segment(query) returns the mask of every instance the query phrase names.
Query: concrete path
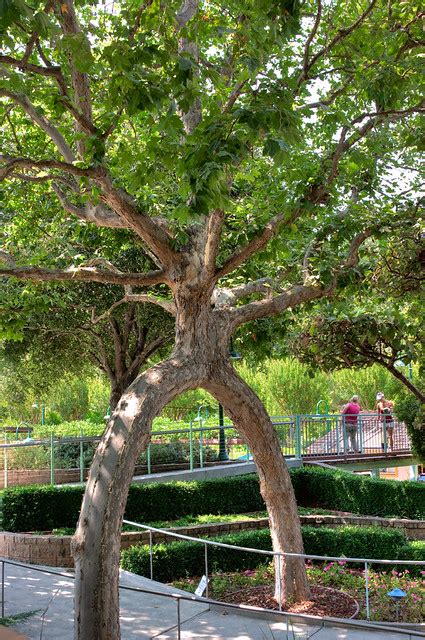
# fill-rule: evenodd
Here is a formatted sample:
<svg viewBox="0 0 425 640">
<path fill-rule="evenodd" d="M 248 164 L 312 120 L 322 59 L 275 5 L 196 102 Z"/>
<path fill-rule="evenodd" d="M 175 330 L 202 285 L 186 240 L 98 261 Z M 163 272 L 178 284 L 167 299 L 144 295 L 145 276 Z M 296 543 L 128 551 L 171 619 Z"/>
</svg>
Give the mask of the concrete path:
<svg viewBox="0 0 425 640">
<path fill-rule="evenodd" d="M 242 615 L 224 610 L 209 609 L 205 603 L 197 601 L 181 602 L 180 607 L 181 629 L 181 640 L 289 640 L 307 638 L 314 636 L 315 640 L 410 640 L 418 640 L 425 637 L 425 633 L 415 634 L 402 634 L 393 629 L 379 631 L 336 626 L 323 628 L 296 623 L 288 631 L 284 618 L 264 619 L 246 610 Z M 13 628 L 30 640 L 73 640 L 73 580 L 71 574 L 60 577 L 26 567 L 5 564 L 5 616 L 39 610 L 26 621 L 20 623 Z M 122 640 L 178 640 L 177 625 L 177 601 L 166 597 L 121 589 L 121 620 Z M 122 572 L 121 584 L 130 587 L 153 589 L 162 593 L 185 593 L 127 572 Z"/>
</svg>

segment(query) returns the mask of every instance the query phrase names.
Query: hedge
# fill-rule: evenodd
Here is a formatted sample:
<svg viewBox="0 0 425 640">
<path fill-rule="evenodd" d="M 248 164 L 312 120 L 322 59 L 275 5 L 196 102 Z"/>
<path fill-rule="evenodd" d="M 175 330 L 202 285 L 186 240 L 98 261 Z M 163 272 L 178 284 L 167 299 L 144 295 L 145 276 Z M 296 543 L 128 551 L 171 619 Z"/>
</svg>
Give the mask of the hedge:
<svg viewBox="0 0 425 640">
<path fill-rule="evenodd" d="M 425 518 L 425 487 L 421 483 L 374 479 L 345 472 L 319 468 L 301 467 L 290 471 L 298 503 L 302 506 L 342 510 L 365 515 L 375 515 L 411 518 Z M 127 519 L 143 523 L 174 519 L 187 515 L 244 513 L 263 510 L 264 504 L 259 491 L 258 477 L 254 474 L 199 482 L 187 482 L 140 484 L 131 484 L 125 515 Z M 3 504 L 3 528 L 9 531 L 32 531 L 75 526 L 78 518 L 84 488 L 80 486 L 67 487 L 31 486 L 10 488 L 4 491 Z"/>
<path fill-rule="evenodd" d="M 380 559 L 406 559 L 421 560 L 425 559 L 425 542 L 415 543 L 409 546 L 402 532 L 394 530 L 385 530 L 375 527 L 361 528 L 353 526 L 347 526 L 336 529 L 308 527 L 301 527 L 306 554 L 340 557 L 361 557 Z M 204 573 L 205 560 L 203 544 L 187 541 L 182 541 L 153 545 L 153 579 L 165 582 L 187 576 L 196 576 Z M 233 571 L 249 569 L 271 560 L 271 556 L 266 556 L 258 554 L 217 547 L 208 546 L 208 562 L 210 571 Z M 229 544 L 258 549 L 271 550 L 272 546 L 269 530 L 248 531 L 211 538 L 213 540 Z M 124 569 L 143 576 L 150 577 L 150 566 L 149 545 L 136 545 L 122 552 L 121 565 Z"/>
<path fill-rule="evenodd" d="M 291 474 L 297 501 L 300 506 L 317 507 L 340 510 L 364 515 L 419 519 L 425 518 L 425 485 L 412 481 L 397 481 L 372 478 L 342 471 L 307 466 L 295 469 Z"/>
<path fill-rule="evenodd" d="M 247 475 L 201 482 L 187 482 L 140 484 L 131 484 L 124 518 L 140 523 L 174 519 L 187 515 L 245 513 L 264 509 L 264 503 L 259 492 L 257 476 Z M 65 487 L 51 486 L 25 486 L 5 489 L 3 497 L 3 528 L 8 531 L 36 531 L 75 526 L 78 518 L 84 487 L 80 486 Z"/>
</svg>

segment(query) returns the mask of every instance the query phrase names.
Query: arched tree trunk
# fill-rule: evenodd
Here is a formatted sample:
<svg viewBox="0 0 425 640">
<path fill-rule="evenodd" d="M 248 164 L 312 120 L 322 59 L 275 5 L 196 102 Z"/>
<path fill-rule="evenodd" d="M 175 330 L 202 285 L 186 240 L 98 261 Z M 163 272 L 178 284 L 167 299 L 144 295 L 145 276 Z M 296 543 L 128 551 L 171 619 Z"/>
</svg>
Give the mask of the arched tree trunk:
<svg viewBox="0 0 425 640">
<path fill-rule="evenodd" d="M 123 395 L 109 423 L 95 456 L 87 485 L 77 530 L 73 540 L 73 553 L 76 564 L 76 590 L 75 601 L 76 621 L 75 632 L 77 640 L 120 640 L 118 590 L 120 543 L 120 532 L 128 491 L 137 458 L 149 441 L 152 421 L 173 398 L 189 389 L 203 387 L 208 390 L 222 403 L 251 448 L 259 472 L 261 491 L 268 508 L 274 551 L 303 552 L 299 520 L 291 482 L 272 423 L 259 399 L 234 371 L 228 361 L 228 347 L 232 326 L 226 313 L 213 311 L 209 303 L 210 292 L 202 290 L 198 297 L 195 290 L 187 287 L 176 294 L 177 309 L 175 349 L 171 358 L 141 374 Z M 281 579 L 281 597 L 283 602 L 290 598 L 305 600 L 309 595 L 304 563 L 297 560 L 282 559 L 279 564 Z"/>
<path fill-rule="evenodd" d="M 260 490 L 268 510 L 273 548 L 274 552 L 304 553 L 298 510 L 292 485 L 287 466 L 281 450 L 276 432 L 263 404 L 253 391 L 237 374 L 229 363 L 225 362 L 221 368 L 214 370 L 210 380 L 203 386 L 217 398 L 231 418 L 235 426 L 246 440 L 252 452 L 260 480 Z M 280 595 L 282 604 L 291 600 L 299 601 L 308 600 L 310 593 L 303 559 L 280 556 L 279 565 L 275 559 L 275 599 L 278 600 Z"/>
<path fill-rule="evenodd" d="M 148 443 L 153 419 L 175 396 L 197 385 L 186 363 L 173 357 L 150 369 L 139 377 L 123 396 L 116 411 L 112 416 L 94 458 L 87 484 L 78 525 L 72 544 L 76 575 L 75 588 L 75 638 L 79 640 L 120 640 L 119 617 L 119 589 L 120 532 L 129 488 L 137 458 Z"/>
</svg>

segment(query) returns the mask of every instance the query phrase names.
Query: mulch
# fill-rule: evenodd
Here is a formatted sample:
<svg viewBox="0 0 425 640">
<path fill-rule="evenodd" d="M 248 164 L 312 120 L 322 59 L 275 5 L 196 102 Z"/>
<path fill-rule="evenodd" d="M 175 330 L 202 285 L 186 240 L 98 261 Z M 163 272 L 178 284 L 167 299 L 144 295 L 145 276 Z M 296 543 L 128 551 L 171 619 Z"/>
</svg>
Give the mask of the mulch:
<svg viewBox="0 0 425 640">
<path fill-rule="evenodd" d="M 341 591 L 327 587 L 317 585 L 311 587 L 312 600 L 301 603 L 293 604 L 289 606 L 284 606 L 282 610 L 292 613 L 325 617 L 351 618 L 356 616 L 358 612 L 358 602 L 351 596 Z M 237 604 L 241 604 L 269 609 L 278 610 L 278 605 L 273 596 L 274 592 L 274 586 L 270 585 L 249 588 L 226 594 L 219 599 L 222 601 Z"/>
</svg>

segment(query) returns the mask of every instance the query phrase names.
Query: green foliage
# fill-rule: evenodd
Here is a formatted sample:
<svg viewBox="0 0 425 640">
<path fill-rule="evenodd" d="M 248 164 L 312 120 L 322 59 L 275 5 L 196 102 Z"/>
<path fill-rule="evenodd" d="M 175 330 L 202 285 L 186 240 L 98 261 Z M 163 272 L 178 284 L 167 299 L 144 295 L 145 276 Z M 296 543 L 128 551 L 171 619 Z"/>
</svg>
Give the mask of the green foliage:
<svg viewBox="0 0 425 640">
<path fill-rule="evenodd" d="M 358 370 L 344 369 L 330 373 L 326 373 L 318 370 L 312 371 L 308 365 L 299 362 L 293 358 L 279 360 L 275 359 L 266 360 L 256 367 L 250 367 L 244 363 L 238 366 L 239 373 L 257 393 L 271 415 L 285 415 L 295 413 L 315 413 L 317 402 L 321 400 L 326 400 L 330 408 L 338 412 L 342 405 L 346 403 L 353 394 L 360 396 L 362 408 L 371 410 L 375 409 L 377 391 L 384 390 L 387 398 L 394 398 L 401 393 L 403 385 L 398 381 L 385 369 L 377 365 Z"/>
<path fill-rule="evenodd" d="M 404 557 L 411 559 L 425 558 L 425 545 L 416 545 L 413 549 L 407 543 L 404 535 L 399 531 L 371 527 L 365 528 L 348 526 L 335 529 L 320 527 L 302 527 L 305 554 L 320 555 L 375 558 L 380 559 L 399 559 L 400 547 Z M 181 542 L 153 545 L 153 575 L 156 580 L 167 582 L 186 576 L 195 576 L 202 573 L 204 564 L 204 546 L 195 542 Z M 269 560 L 268 556 L 218 547 L 208 546 L 208 563 L 218 571 L 233 571 L 254 568 Z M 210 538 L 222 543 L 256 549 L 271 550 L 272 546 L 269 530 L 258 530 Z M 150 552 L 149 545 L 138 545 L 122 551 L 121 565 L 125 569 L 144 576 L 150 576 Z"/>
<path fill-rule="evenodd" d="M 425 514 L 425 488 L 419 483 L 378 480 L 339 471 L 302 467 L 291 470 L 291 476 L 298 503 L 302 506 L 317 506 L 331 509 L 346 510 L 361 514 L 413 518 L 423 518 Z M 167 521 L 190 515 L 247 513 L 265 509 L 259 490 L 258 476 L 252 474 L 243 476 L 198 482 L 182 482 L 162 484 L 131 484 L 125 514 L 126 519 L 139 522 Z M 77 520 L 84 487 L 35 487 L 12 487 L 5 490 L 3 500 L 3 525 L 6 530 L 17 531 L 39 530 L 74 526 Z M 68 503 L 66 509 L 61 509 L 62 502 Z"/>
<path fill-rule="evenodd" d="M 425 517 L 425 488 L 414 482 L 410 481 L 397 482 L 365 477 L 342 471 L 336 471 L 318 468 L 303 467 L 293 470 L 291 476 L 298 503 L 304 506 L 316 506 L 330 509 L 347 511 L 364 515 L 385 516 L 419 519 Z"/>
<path fill-rule="evenodd" d="M 39 531 L 50 530 L 55 527 L 76 526 L 81 505 L 84 487 L 63 487 L 59 488 L 48 486 L 31 486 L 29 487 L 16 487 L 12 489 L 6 489 L 4 493 L 3 512 L 4 519 L 3 524 L 4 529 L 8 531 Z"/>
<path fill-rule="evenodd" d="M 165 444 L 160 444 L 154 443 L 150 445 L 150 457 L 152 465 L 175 464 L 182 464 L 190 462 L 190 444 L 176 441 Z M 218 460 L 218 452 L 208 446 L 203 446 L 202 450 L 203 460 L 207 462 L 212 462 Z M 194 442 L 192 448 L 194 464 L 199 464 L 200 456 L 200 446 L 198 442 Z M 147 464 L 147 452 L 143 452 L 138 461 L 138 464 Z"/>
</svg>

